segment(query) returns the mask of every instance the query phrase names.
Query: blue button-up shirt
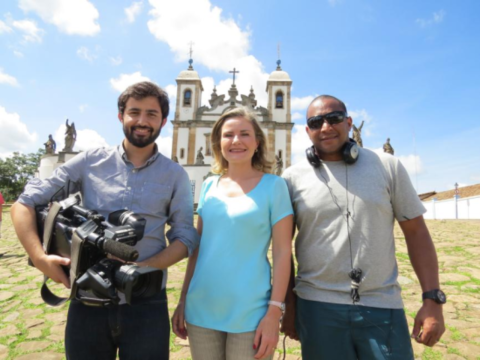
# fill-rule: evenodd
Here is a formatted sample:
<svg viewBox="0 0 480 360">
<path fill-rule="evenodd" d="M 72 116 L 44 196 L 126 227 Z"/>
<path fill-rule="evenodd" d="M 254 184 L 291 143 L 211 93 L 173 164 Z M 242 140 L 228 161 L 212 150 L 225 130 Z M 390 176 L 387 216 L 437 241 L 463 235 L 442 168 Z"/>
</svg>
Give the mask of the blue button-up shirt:
<svg viewBox="0 0 480 360">
<path fill-rule="evenodd" d="M 122 145 L 112 148 L 101 148 L 82 152 L 55 170 L 52 176 L 46 180 L 34 179 L 28 183 L 18 201 L 27 206 L 32 207 L 48 203 L 54 194 L 70 180 L 69 193 L 80 191 L 82 195 L 82 206 L 90 210 L 95 210 L 107 218 L 109 213 L 121 209 L 128 209 L 144 217 L 147 221 L 143 239 L 135 247 L 139 252 L 138 261 L 142 261 L 158 253 L 166 247 L 165 230 L 165 224 L 169 224 L 170 228 L 166 234 L 169 242 L 177 240 L 185 244 L 190 255 L 198 245 L 199 237 L 193 225 L 193 202 L 190 182 L 187 174 L 181 166 L 160 154 L 156 148 L 153 156 L 141 167 L 137 168 L 129 161 Z"/>
</svg>

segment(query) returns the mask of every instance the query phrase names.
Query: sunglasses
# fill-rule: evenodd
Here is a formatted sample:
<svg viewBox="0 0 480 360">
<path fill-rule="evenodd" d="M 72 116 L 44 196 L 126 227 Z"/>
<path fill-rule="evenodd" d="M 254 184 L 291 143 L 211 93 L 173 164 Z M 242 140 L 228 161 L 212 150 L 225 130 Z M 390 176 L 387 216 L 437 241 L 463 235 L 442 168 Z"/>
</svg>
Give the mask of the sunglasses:
<svg viewBox="0 0 480 360">
<path fill-rule="evenodd" d="M 339 111 L 335 111 L 324 115 L 319 115 L 311 117 L 307 119 L 307 125 L 311 130 L 321 129 L 325 120 L 328 124 L 331 125 L 342 123 L 348 116 L 347 112 Z"/>
</svg>

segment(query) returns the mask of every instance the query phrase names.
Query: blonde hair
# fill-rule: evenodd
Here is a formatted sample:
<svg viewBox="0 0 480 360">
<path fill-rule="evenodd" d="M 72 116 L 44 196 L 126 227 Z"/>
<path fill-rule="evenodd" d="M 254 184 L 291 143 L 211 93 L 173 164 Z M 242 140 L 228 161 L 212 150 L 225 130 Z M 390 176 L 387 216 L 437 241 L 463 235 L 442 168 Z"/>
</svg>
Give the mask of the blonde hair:
<svg viewBox="0 0 480 360">
<path fill-rule="evenodd" d="M 272 163 L 267 160 L 267 140 L 263 131 L 257 121 L 253 113 L 242 107 L 238 107 L 227 111 L 216 121 L 213 127 L 211 135 L 211 141 L 214 159 L 212 167 L 212 172 L 216 174 L 225 174 L 228 169 L 228 161 L 223 156 L 221 150 L 221 134 L 223 125 L 227 120 L 238 117 L 244 118 L 252 124 L 258 145 L 257 149 L 252 158 L 252 167 L 267 174 L 271 169 Z"/>
</svg>

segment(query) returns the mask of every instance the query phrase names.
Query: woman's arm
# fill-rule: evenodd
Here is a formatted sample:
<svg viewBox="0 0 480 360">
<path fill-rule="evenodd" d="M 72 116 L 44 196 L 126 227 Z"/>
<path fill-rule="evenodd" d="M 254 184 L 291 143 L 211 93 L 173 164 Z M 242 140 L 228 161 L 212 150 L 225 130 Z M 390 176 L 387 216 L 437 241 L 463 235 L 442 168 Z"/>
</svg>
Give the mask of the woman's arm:
<svg viewBox="0 0 480 360">
<path fill-rule="evenodd" d="M 273 277 L 271 297 L 271 301 L 284 302 L 286 292 L 290 276 L 290 263 L 292 248 L 293 215 L 289 215 L 279 221 L 274 225 L 272 230 L 273 248 Z M 274 352 L 278 342 L 280 319 L 282 315 L 280 308 L 274 305 L 269 305 L 267 313 L 261 321 L 257 329 L 254 342 L 254 348 L 259 350 L 254 359 L 261 359 L 271 355 Z"/>
<path fill-rule="evenodd" d="M 187 295 L 190 283 L 194 273 L 198 255 L 199 248 L 197 247 L 189 258 L 185 275 L 184 282 L 182 286 L 181 295 L 176 309 L 172 318 L 172 329 L 175 334 L 182 339 L 186 339 L 188 334 L 185 325 L 185 313 L 184 315 L 185 307 L 186 295 Z M 197 231 L 200 237 L 202 233 L 203 224 L 202 218 L 198 215 L 197 226 Z"/>
</svg>

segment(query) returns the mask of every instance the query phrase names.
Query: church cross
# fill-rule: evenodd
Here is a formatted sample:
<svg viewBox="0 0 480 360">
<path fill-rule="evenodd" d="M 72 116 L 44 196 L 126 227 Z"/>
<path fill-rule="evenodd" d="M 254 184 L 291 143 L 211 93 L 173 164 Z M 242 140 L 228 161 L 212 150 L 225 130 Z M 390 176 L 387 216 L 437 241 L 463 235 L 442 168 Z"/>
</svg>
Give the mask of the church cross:
<svg viewBox="0 0 480 360">
<path fill-rule="evenodd" d="M 189 56 L 190 54 L 190 59 L 192 59 L 193 50 L 192 46 L 193 48 L 194 43 L 192 41 L 188 44 L 190 45 Z"/>
<path fill-rule="evenodd" d="M 240 72 L 235 70 L 237 69 L 235 68 L 234 67 L 233 71 L 229 71 L 229 73 L 233 73 L 233 85 L 235 85 L 235 74 Z"/>
</svg>

